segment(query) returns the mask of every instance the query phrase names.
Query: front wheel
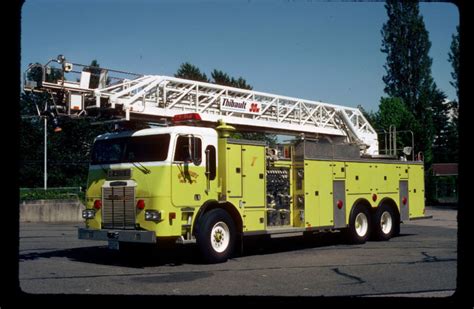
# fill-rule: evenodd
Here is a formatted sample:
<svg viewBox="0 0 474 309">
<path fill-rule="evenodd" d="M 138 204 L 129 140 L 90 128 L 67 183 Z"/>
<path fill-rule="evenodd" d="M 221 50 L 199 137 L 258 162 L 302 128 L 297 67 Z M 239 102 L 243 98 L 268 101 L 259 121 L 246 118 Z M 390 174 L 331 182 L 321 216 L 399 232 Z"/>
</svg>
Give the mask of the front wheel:
<svg viewBox="0 0 474 309">
<path fill-rule="evenodd" d="M 199 222 L 199 225 L 196 237 L 198 247 L 204 261 L 208 263 L 218 263 L 225 262 L 232 254 L 235 244 L 236 234 L 235 225 L 230 215 L 224 209 L 214 209 L 206 213 L 205 213 Z"/>
<path fill-rule="evenodd" d="M 370 214 L 368 209 L 362 205 L 356 205 L 352 211 L 349 222 L 349 226 L 346 231 L 346 235 L 349 242 L 353 244 L 361 244 L 365 243 L 368 239 L 370 234 L 370 224 L 371 226 L 370 218 Z"/>
</svg>

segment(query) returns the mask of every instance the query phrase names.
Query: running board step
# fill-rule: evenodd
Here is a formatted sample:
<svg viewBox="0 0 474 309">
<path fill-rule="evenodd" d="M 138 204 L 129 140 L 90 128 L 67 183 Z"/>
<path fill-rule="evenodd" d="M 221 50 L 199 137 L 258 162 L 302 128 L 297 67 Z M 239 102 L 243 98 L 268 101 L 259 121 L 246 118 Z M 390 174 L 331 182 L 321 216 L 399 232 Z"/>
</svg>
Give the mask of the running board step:
<svg viewBox="0 0 474 309">
<path fill-rule="evenodd" d="M 284 233 L 270 234 L 270 238 L 274 239 L 275 238 L 295 237 L 299 236 L 303 236 L 303 232 L 286 232 Z"/>
</svg>

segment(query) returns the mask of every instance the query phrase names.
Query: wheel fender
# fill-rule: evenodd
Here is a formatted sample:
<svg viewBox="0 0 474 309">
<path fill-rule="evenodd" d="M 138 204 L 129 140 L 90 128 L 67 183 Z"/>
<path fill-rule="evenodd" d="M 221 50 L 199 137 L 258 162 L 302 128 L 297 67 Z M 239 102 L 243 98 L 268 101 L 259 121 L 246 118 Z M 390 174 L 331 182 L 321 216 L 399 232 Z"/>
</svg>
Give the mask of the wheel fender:
<svg viewBox="0 0 474 309">
<path fill-rule="evenodd" d="M 192 233 L 194 236 L 198 232 L 199 226 L 199 221 L 203 216 L 207 212 L 211 210 L 216 208 L 220 208 L 228 212 L 232 218 L 234 222 L 236 227 L 237 233 L 242 233 L 243 224 L 241 216 L 236 207 L 231 203 L 227 202 L 221 203 L 216 200 L 208 200 L 201 206 L 198 212 L 195 217 L 192 229 Z"/>
</svg>

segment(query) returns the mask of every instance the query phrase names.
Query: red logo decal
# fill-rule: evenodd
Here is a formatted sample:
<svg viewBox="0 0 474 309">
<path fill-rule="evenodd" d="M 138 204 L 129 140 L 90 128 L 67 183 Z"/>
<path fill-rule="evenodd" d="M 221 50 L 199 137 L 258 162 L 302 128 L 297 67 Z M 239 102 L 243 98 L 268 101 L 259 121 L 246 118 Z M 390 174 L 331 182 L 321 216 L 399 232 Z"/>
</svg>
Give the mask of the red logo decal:
<svg viewBox="0 0 474 309">
<path fill-rule="evenodd" d="M 256 103 L 251 103 L 251 105 L 249 111 L 252 112 L 258 113 L 259 111 L 258 104 Z"/>
</svg>

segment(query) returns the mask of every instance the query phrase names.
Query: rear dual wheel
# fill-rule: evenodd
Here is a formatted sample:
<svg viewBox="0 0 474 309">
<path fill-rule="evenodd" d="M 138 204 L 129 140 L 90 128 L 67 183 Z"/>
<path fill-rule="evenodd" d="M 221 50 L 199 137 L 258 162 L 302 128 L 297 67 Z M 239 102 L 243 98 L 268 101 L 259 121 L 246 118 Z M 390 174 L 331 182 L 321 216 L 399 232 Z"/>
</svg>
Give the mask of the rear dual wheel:
<svg viewBox="0 0 474 309">
<path fill-rule="evenodd" d="M 373 229 L 372 233 L 375 240 L 380 240 L 384 241 L 388 240 L 399 233 L 399 228 L 400 223 L 397 215 L 393 208 L 385 204 L 383 204 L 377 208 L 373 216 Z"/>
<path fill-rule="evenodd" d="M 349 226 L 346 231 L 346 235 L 350 243 L 357 244 L 363 244 L 371 237 L 375 240 L 380 240 L 385 241 L 399 234 L 400 228 L 400 222 L 398 214 L 393 208 L 386 204 L 379 206 L 372 215 L 368 207 L 361 204 L 355 206 L 351 213 L 349 224 Z"/>
<path fill-rule="evenodd" d="M 370 235 L 371 226 L 370 213 L 367 207 L 361 204 L 354 207 L 351 213 L 349 222 L 349 226 L 346 231 L 346 236 L 349 242 L 353 244 L 361 244 L 365 243 L 368 239 Z"/>
</svg>

